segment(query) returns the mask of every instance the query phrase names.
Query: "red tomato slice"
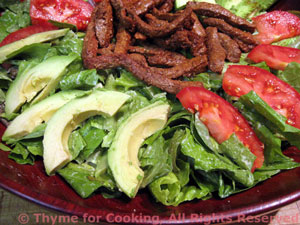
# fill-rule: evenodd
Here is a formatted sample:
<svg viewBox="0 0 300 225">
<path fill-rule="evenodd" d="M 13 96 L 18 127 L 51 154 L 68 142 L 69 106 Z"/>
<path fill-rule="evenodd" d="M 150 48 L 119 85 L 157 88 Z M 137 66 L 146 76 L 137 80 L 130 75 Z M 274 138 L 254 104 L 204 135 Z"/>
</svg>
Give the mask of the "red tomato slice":
<svg viewBox="0 0 300 225">
<path fill-rule="evenodd" d="M 256 168 L 260 168 L 263 164 L 264 160 L 263 145 L 257 137 L 247 121 L 232 105 L 222 98 L 216 94 L 210 91 L 200 87 L 187 87 L 180 91 L 176 96 L 180 101 L 183 106 L 190 111 L 194 113 L 196 109 L 199 113 L 199 118 L 207 127 L 210 133 L 215 139 L 218 143 L 221 143 L 229 138 L 234 132 L 239 139 L 245 146 L 249 148 L 252 153 L 257 157 L 252 168 L 252 173 Z"/>
<path fill-rule="evenodd" d="M 228 67 L 228 68 L 224 75 L 223 82 L 223 88 L 226 93 L 232 96 L 239 97 L 246 94 L 252 90 L 256 92 L 264 101 L 270 105 L 273 109 L 287 118 L 287 124 L 288 124 L 300 129 L 300 95 L 294 88 L 271 73 L 263 69 L 257 67 L 249 66 L 237 65 L 233 65 Z"/>
<path fill-rule="evenodd" d="M 295 15 L 285 11 L 280 11 L 276 10 L 268 13 L 263 14 L 253 18 L 252 19 L 259 33 L 258 35 L 255 35 L 256 39 L 262 44 L 269 44 L 283 39 L 290 38 L 295 36 L 300 35 L 300 19 Z"/>
<path fill-rule="evenodd" d="M 68 23 L 76 25 L 79 30 L 85 30 L 90 20 L 91 14 L 94 8 L 90 4 L 82 0 L 31 0 L 30 7 L 30 13 L 31 19 L 33 24 L 45 24 L 49 20 Z"/>
<path fill-rule="evenodd" d="M 50 24 L 51 25 L 40 26 L 42 25 L 34 25 L 26 27 L 11 33 L 3 39 L 1 43 L 0 42 L 0 47 L 25 38 L 34 34 L 48 31 L 58 29 L 58 28 Z"/>
<path fill-rule="evenodd" d="M 284 70 L 288 63 L 295 62 L 300 63 L 300 50 L 295 48 L 286 47 L 270 45 L 264 44 L 262 44 L 257 46 L 248 54 L 248 58 L 252 60 L 253 62 L 257 63 L 265 61 L 268 66 L 275 69 L 280 70 Z"/>
</svg>

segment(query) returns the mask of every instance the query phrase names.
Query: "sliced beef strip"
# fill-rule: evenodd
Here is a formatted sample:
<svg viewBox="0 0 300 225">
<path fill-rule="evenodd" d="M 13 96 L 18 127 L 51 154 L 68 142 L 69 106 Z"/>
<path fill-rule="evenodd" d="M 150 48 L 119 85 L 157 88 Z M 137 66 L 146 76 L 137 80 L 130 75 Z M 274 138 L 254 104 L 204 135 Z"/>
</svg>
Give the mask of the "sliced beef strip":
<svg viewBox="0 0 300 225">
<path fill-rule="evenodd" d="M 129 47 L 131 43 L 131 39 L 132 39 L 130 34 L 124 27 L 120 26 L 119 25 L 118 30 L 116 36 L 116 41 L 115 48 L 114 52 L 116 53 L 120 53 L 124 54 L 127 53 Z"/>
<path fill-rule="evenodd" d="M 139 40 L 143 41 L 147 40 L 147 36 L 139 32 L 137 32 L 134 34 L 134 38 L 137 40 Z"/>
<path fill-rule="evenodd" d="M 207 53 L 207 48 L 205 42 L 205 37 L 200 36 L 195 33 L 191 31 L 190 33 L 189 31 L 189 39 L 191 40 L 192 44 L 191 48 L 191 52 L 193 56 L 199 56 L 206 55 Z"/>
<path fill-rule="evenodd" d="M 179 11 L 175 13 L 173 13 L 163 12 L 155 8 L 152 10 L 152 14 L 158 18 L 159 19 L 164 20 L 168 20 L 166 21 L 171 22 L 177 18 L 178 18 L 178 17 L 182 12 L 183 11 Z"/>
<path fill-rule="evenodd" d="M 110 44 L 113 37 L 114 30 L 113 29 L 113 14 L 112 7 L 109 0 L 103 0 L 97 4 L 95 11 L 95 29 L 97 38 L 99 42 L 100 47 L 104 48 L 109 46 L 108 45 Z"/>
<path fill-rule="evenodd" d="M 218 33 L 219 38 L 221 42 L 221 44 L 226 51 L 226 58 L 231 62 L 238 63 L 240 60 L 241 55 L 241 51 L 237 42 L 232 39 L 227 35 L 222 33 Z"/>
<path fill-rule="evenodd" d="M 193 56 L 199 56 L 204 55 L 207 53 L 207 49 L 205 43 L 205 38 L 198 35 L 192 31 L 184 29 L 176 31 L 173 35 L 172 35 L 168 38 L 157 38 L 153 40 L 156 45 L 160 46 L 165 49 L 171 50 L 184 49 L 191 49 L 191 52 Z"/>
<path fill-rule="evenodd" d="M 82 55 L 83 61 L 84 66 L 89 69 L 94 69 L 92 68 L 101 69 L 114 68 L 119 66 L 120 64 L 119 59 L 116 54 L 110 54 L 107 51 L 105 55 L 98 56 L 99 44 L 96 36 L 95 29 L 95 21 L 97 9 L 95 9 L 92 14 L 91 16 L 91 20 L 88 25 L 86 34 L 84 39 Z M 99 5 L 95 6 L 99 8 Z"/>
<path fill-rule="evenodd" d="M 191 8 L 187 7 L 178 17 L 171 22 L 169 22 L 163 27 L 153 27 L 142 20 L 134 11 L 130 10 L 128 10 L 128 12 L 132 17 L 136 23 L 136 28 L 137 26 L 138 31 L 152 38 L 159 37 L 164 37 L 173 33 L 182 28 L 187 21 L 190 21 L 192 12 Z"/>
<path fill-rule="evenodd" d="M 97 50 L 97 53 L 101 55 L 106 55 L 113 54 L 115 48 L 115 44 L 113 43 L 111 43 L 108 47 L 104 48 L 101 48 Z"/>
<path fill-rule="evenodd" d="M 135 11 L 136 14 L 140 16 L 141 15 L 143 15 L 148 12 L 155 7 L 160 6 L 158 5 L 164 4 L 165 0 L 140 0 L 138 1 L 134 1 L 130 4 L 127 7 Z"/>
<path fill-rule="evenodd" d="M 129 71 L 149 85 L 152 85 L 158 87 L 164 91 L 174 94 L 176 94 L 181 90 L 186 87 L 191 86 L 198 86 L 202 87 L 204 85 L 200 82 L 193 82 L 187 81 L 173 80 L 164 76 L 162 76 L 158 73 L 153 73 L 153 72 L 149 66 L 148 67 L 146 61 L 145 57 L 139 54 L 134 54 L 126 55 L 122 54 L 124 55 L 120 55 L 119 59 L 123 68 Z"/>
<path fill-rule="evenodd" d="M 85 36 L 83 44 L 83 49 L 82 53 L 83 63 L 85 67 L 85 68 L 92 69 L 94 68 L 99 69 L 105 69 L 118 67 L 120 64 L 119 59 L 116 54 L 109 54 L 109 52 L 107 52 L 103 55 L 99 56 L 97 55 L 99 50 L 98 47 L 98 41 L 96 37 L 95 30 L 95 25 L 94 18 L 95 18 L 92 13 L 92 15 L 91 20 L 87 28 L 86 36 Z"/>
<path fill-rule="evenodd" d="M 169 22 L 171 22 L 178 18 L 183 12 L 185 10 L 181 10 L 174 13 L 168 13 L 162 12 L 155 8 L 152 10 L 152 14 L 156 17 L 161 20 L 165 20 Z M 185 21 L 182 27 L 186 28 L 184 29 L 189 29 L 189 30 L 193 28 L 194 20 L 195 17 L 191 16 L 193 15 L 191 14 L 190 18 L 186 20 Z"/>
<path fill-rule="evenodd" d="M 164 56 L 156 55 L 152 55 L 150 56 L 146 56 L 149 66 L 158 67 L 163 67 L 163 68 L 167 67 L 167 68 L 175 66 L 183 62 L 181 60 L 177 60 L 173 58 L 165 58 Z"/>
<path fill-rule="evenodd" d="M 127 29 L 132 32 L 135 30 L 135 22 L 127 13 L 127 8 L 129 8 L 129 4 L 127 1 L 121 0 L 110 0 L 111 4 L 113 7 L 118 20 L 119 24 L 123 26 Z"/>
<path fill-rule="evenodd" d="M 213 4 L 205 2 L 200 2 L 188 1 L 187 6 L 191 7 L 195 13 L 199 15 L 199 16 L 203 16 L 219 18 L 224 20 L 228 23 L 241 29 L 246 30 L 252 33 L 255 31 L 255 25 L 240 17 L 239 17 L 232 13 L 228 10 L 217 4 Z"/>
<path fill-rule="evenodd" d="M 165 68 L 167 69 L 161 68 L 151 67 L 151 72 L 161 74 L 161 76 L 163 76 L 174 79 L 177 78 L 184 76 L 187 77 L 192 76 L 198 74 L 207 70 L 207 66 L 208 62 L 207 60 L 207 56 L 200 56 L 189 59 L 187 59 L 183 62 L 182 63 L 170 68 Z"/>
<path fill-rule="evenodd" d="M 254 37 L 251 33 L 243 31 L 239 29 L 232 26 L 224 21 L 225 20 L 214 18 L 205 18 L 203 21 L 203 23 L 209 26 L 216 27 L 222 32 L 232 37 L 233 38 L 237 38 L 244 42 L 248 44 L 255 45 L 257 44 L 257 42 L 254 38 Z"/>
<path fill-rule="evenodd" d="M 163 4 L 159 7 L 159 11 L 163 13 L 167 13 L 171 11 L 172 10 L 174 6 L 174 1 L 176 0 L 165 0 Z"/>
<path fill-rule="evenodd" d="M 113 53 L 113 54 L 102 55 L 100 56 L 96 56 L 92 58 L 89 58 L 84 60 L 84 64 L 85 68 L 90 69 L 95 69 L 99 70 L 106 69 L 112 69 L 120 66 L 121 64 L 119 60 L 119 55 L 121 54 L 117 54 Z"/>
<path fill-rule="evenodd" d="M 138 53 L 144 55 L 147 59 L 148 63 L 152 66 L 166 66 L 168 67 L 175 66 L 182 63 L 186 60 L 185 56 L 182 55 L 178 53 L 165 50 L 157 47 L 149 46 L 131 46 L 129 50 L 130 53 Z"/>
<path fill-rule="evenodd" d="M 176 49 L 181 48 L 186 49 L 191 47 L 192 46 L 192 42 L 189 38 L 189 35 L 190 31 L 183 29 L 184 30 L 180 30 L 176 31 L 167 41 L 169 47 L 170 46 L 171 49 Z"/>
<path fill-rule="evenodd" d="M 96 8 L 92 13 L 91 18 L 91 19 L 88 25 L 86 34 L 84 39 L 83 44 L 82 56 L 84 63 L 89 59 L 97 56 L 98 46 L 99 45 L 95 32 L 95 14 L 97 10 Z"/>
<path fill-rule="evenodd" d="M 217 73 L 221 73 L 222 72 L 225 61 L 226 56 L 226 52 L 224 48 L 222 46 L 219 39 L 217 28 L 213 27 L 207 27 L 206 30 L 206 34 L 207 34 L 206 38 L 206 42 L 208 50 L 208 55 L 209 61 L 208 66 L 210 70 Z"/>
<path fill-rule="evenodd" d="M 251 51 L 256 45 L 254 45 L 248 44 L 244 42 L 237 38 L 234 38 L 234 39 L 237 43 L 242 51 L 243 52 L 247 53 Z"/>
<path fill-rule="evenodd" d="M 148 13 L 148 14 L 145 15 L 145 18 L 150 26 L 160 29 L 164 28 L 164 27 L 168 26 L 169 23 L 167 22 L 169 21 L 161 20 L 157 18 L 153 15 Z"/>
<path fill-rule="evenodd" d="M 194 23 L 192 29 L 193 32 L 202 37 L 205 37 L 206 35 L 205 30 L 202 25 L 198 18 L 198 16 L 194 13 L 192 13 L 192 17 L 194 21 Z"/>
<path fill-rule="evenodd" d="M 185 49 L 190 49 L 193 56 L 201 56 L 206 54 L 207 52 L 207 48 L 205 44 L 205 37 L 200 36 L 195 33 L 195 32 L 187 30 L 183 29 L 185 30 L 182 30 L 178 31 L 174 34 L 168 39 L 166 41 L 167 47 L 168 45 L 170 49 L 176 49 L 180 48 Z"/>
</svg>

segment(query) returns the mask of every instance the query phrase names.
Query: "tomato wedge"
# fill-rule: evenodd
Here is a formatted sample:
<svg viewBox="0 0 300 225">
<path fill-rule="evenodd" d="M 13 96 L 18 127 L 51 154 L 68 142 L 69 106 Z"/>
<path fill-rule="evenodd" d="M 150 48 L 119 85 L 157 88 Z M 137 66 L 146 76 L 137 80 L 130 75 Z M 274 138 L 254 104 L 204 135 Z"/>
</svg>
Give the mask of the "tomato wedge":
<svg viewBox="0 0 300 225">
<path fill-rule="evenodd" d="M 266 44 L 262 44 L 257 46 L 246 56 L 254 62 L 257 63 L 265 61 L 268 66 L 274 69 L 280 70 L 284 70 L 288 63 L 295 62 L 300 63 L 300 50 L 295 48 L 286 47 L 271 45 Z"/>
<path fill-rule="evenodd" d="M 251 66 L 235 65 L 230 65 L 224 75 L 223 82 L 223 88 L 226 93 L 232 96 L 239 97 L 246 94 L 252 90 L 258 95 L 276 111 L 287 118 L 287 124 L 288 124 L 300 129 L 300 94 L 291 86 L 274 75 L 268 71 L 260 68 Z"/>
<path fill-rule="evenodd" d="M 290 38 L 295 36 L 300 35 L 300 19 L 295 15 L 285 11 L 280 11 L 276 10 L 271 12 L 266 13 L 253 18 L 252 19 L 259 33 L 258 35 L 255 35 L 256 39 L 262 44 L 269 44 L 283 39 Z"/>
<path fill-rule="evenodd" d="M 254 132 L 245 118 L 229 103 L 221 97 L 214 93 L 201 87 L 187 87 L 180 91 L 176 96 L 184 107 L 185 108 L 192 112 L 199 111 L 199 118 L 207 127 L 210 133 L 215 139 L 220 144 L 230 138 L 230 136 L 234 133 L 245 146 L 249 148 L 252 153 L 257 157 L 253 165 L 252 170 L 253 172 L 256 168 L 260 168 L 263 164 L 264 160 L 263 145 Z"/>
<path fill-rule="evenodd" d="M 85 30 L 90 20 L 91 15 L 93 8 L 89 3 L 82 0 L 31 0 L 30 5 L 30 13 L 31 19 L 33 24 L 47 24 L 49 19 L 55 21 L 68 23 L 76 25 L 79 30 Z"/>
<path fill-rule="evenodd" d="M 0 47 L 25 38 L 34 34 L 48 31 L 58 29 L 58 28 L 50 24 L 48 25 L 43 25 L 45 26 L 38 25 L 34 25 L 26 27 L 11 33 L 3 39 L 1 43 L 0 42 Z"/>
</svg>

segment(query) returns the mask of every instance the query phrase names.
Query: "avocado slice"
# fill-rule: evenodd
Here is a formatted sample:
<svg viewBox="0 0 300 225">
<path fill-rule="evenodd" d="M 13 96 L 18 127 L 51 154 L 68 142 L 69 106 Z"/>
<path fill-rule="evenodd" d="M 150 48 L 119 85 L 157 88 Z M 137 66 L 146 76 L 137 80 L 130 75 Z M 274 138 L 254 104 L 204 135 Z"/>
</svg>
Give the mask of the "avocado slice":
<svg viewBox="0 0 300 225">
<path fill-rule="evenodd" d="M 48 175 L 55 173 L 55 171 L 61 168 L 72 160 L 70 152 L 68 148 L 68 139 L 72 131 L 83 121 L 92 116 L 104 114 L 112 117 L 118 110 L 130 97 L 130 96 L 124 93 L 113 91 L 108 91 L 99 89 L 95 89 L 89 94 L 72 100 L 66 104 L 55 113 L 48 122 L 45 130 L 43 142 L 44 151 L 43 155 L 45 168 Z"/>
<path fill-rule="evenodd" d="M 5 113 L 8 115 L 12 113 L 17 112 L 20 108 L 25 102 L 30 102 L 34 103 L 47 97 L 52 90 L 54 90 L 64 74 L 65 68 L 72 62 L 76 59 L 76 56 L 54 56 L 42 62 L 36 66 L 17 75 L 16 79 L 12 83 L 7 91 L 6 100 Z M 37 94 L 37 96 L 33 101 L 33 99 Z"/>
<path fill-rule="evenodd" d="M 130 116 L 127 120 L 122 123 L 118 129 L 108 153 L 108 164 L 113 174 L 115 180 L 118 186 L 125 194 L 131 198 L 135 197 L 136 194 L 144 177 L 144 173 L 139 166 L 138 155 L 138 151 L 145 139 L 164 127 L 167 121 L 168 115 L 171 107 L 166 103 L 162 101 L 158 101 L 138 111 Z"/>
<path fill-rule="evenodd" d="M 175 10 L 179 10 L 185 7 L 187 3 L 187 2 L 191 1 L 200 2 L 206 2 L 216 4 L 215 0 L 175 0 Z"/>
<path fill-rule="evenodd" d="M 17 140 L 25 136 L 33 131 L 36 127 L 44 122 L 47 122 L 56 111 L 65 104 L 72 99 L 79 96 L 84 94 L 86 92 L 77 90 L 71 91 L 63 91 L 53 95 L 28 108 L 14 119 L 7 128 L 2 138 L 3 141 L 8 141 L 9 139 L 13 139 Z"/>
<path fill-rule="evenodd" d="M 32 35 L 28 37 L 14 42 L 1 47 L 0 50 L 0 63 L 1 63 L 10 58 L 22 52 L 27 49 L 30 45 L 37 43 L 45 42 L 51 40 L 64 36 L 69 30 L 70 29 L 59 29 L 61 30 L 56 30 L 38 33 Z"/>
</svg>

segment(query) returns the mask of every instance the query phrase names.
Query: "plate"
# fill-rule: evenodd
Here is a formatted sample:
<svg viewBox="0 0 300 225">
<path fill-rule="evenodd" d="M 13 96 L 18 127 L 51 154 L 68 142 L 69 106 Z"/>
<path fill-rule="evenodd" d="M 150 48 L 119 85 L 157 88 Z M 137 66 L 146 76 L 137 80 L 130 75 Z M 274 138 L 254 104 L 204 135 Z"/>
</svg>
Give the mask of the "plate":
<svg viewBox="0 0 300 225">
<path fill-rule="evenodd" d="M 41 160 L 37 161 L 34 166 L 26 165 L 20 165 L 7 158 L 8 152 L 0 151 L 0 187 L 1 187 L 17 195 L 36 203 L 61 212 L 92 219 L 97 222 L 119 223 L 152 224 L 179 224 L 221 223 L 230 222 L 236 220 L 242 221 L 250 215 L 256 215 L 265 213 L 271 211 L 300 199 L 300 168 L 295 169 L 283 172 L 249 190 L 229 197 L 225 199 L 217 199 L 215 198 L 204 201 L 193 201 L 181 204 L 177 207 L 168 207 L 156 202 L 150 195 L 148 191 L 144 190 L 140 191 L 136 198 L 131 200 L 123 198 L 119 199 L 105 199 L 99 194 L 86 199 L 79 197 L 67 183 L 63 179 L 58 176 L 47 176 L 44 171 L 44 167 Z M 297 0 L 289 0 L 284 1 L 279 1 L 272 9 L 295 10 L 300 8 Z M 300 163 L 300 152 L 291 150 L 286 153 Z M 0 136 L 2 137 L 5 127 L 4 125 L 0 124 Z"/>
</svg>

